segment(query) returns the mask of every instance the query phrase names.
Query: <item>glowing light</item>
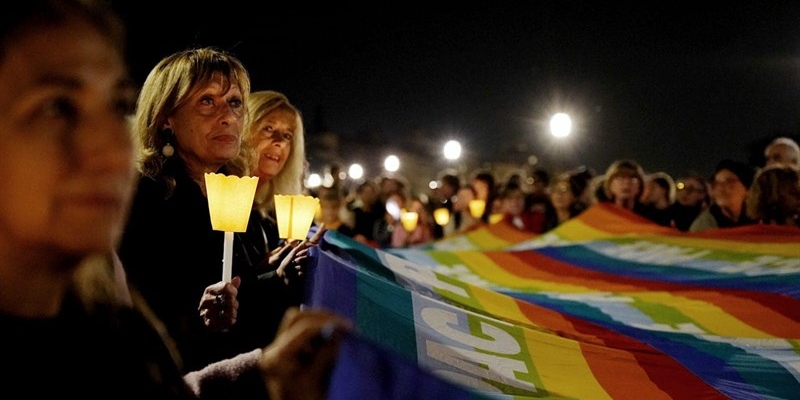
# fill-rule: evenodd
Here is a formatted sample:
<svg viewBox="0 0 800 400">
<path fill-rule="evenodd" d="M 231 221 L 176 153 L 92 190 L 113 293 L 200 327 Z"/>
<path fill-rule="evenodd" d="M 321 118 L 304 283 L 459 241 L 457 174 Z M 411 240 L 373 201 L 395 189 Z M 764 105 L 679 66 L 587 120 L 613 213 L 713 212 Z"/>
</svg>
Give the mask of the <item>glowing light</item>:
<svg viewBox="0 0 800 400">
<path fill-rule="evenodd" d="M 444 207 L 442 207 L 435 210 L 434 211 L 434 218 L 437 224 L 441 226 L 447 225 L 449 221 L 450 217 L 450 213 L 448 209 Z"/>
<path fill-rule="evenodd" d="M 554 137 L 562 138 L 567 136 L 571 133 L 572 123 L 571 118 L 565 113 L 557 113 L 551 117 L 550 122 L 550 126 L 551 132 Z"/>
<path fill-rule="evenodd" d="M 230 281 L 232 273 L 232 262 L 233 232 L 242 232 L 246 231 L 258 181 L 258 177 L 249 177 L 227 176 L 223 174 L 205 173 L 205 180 L 209 211 L 213 230 L 225 231 L 223 247 L 223 265 L 222 280 Z"/>
<path fill-rule="evenodd" d="M 363 168 L 360 164 L 354 163 L 349 167 L 348 174 L 351 178 L 357 180 L 361 178 L 363 176 L 364 172 Z"/>
<path fill-rule="evenodd" d="M 470 214 L 475 218 L 481 218 L 485 210 L 486 202 L 480 199 L 472 199 L 468 205 L 470 210 Z"/>
<path fill-rule="evenodd" d="M 318 209 L 319 203 L 319 199 L 311 196 L 299 195 L 274 195 L 275 208 L 279 233 L 279 238 L 305 240 Z"/>
<path fill-rule="evenodd" d="M 444 146 L 444 155 L 446 159 L 451 160 L 455 160 L 459 158 L 461 153 L 461 144 L 457 141 L 453 140 L 449 140 Z"/>
<path fill-rule="evenodd" d="M 401 222 L 405 230 L 409 232 L 413 231 L 417 227 L 418 221 L 418 213 L 411 211 L 402 210 L 400 217 Z"/>
<path fill-rule="evenodd" d="M 387 156 L 384 162 L 384 169 L 390 172 L 394 172 L 398 170 L 400 165 L 400 161 L 398 157 L 394 155 L 391 155 Z"/>
<path fill-rule="evenodd" d="M 306 180 L 306 186 L 310 188 L 315 188 L 319 187 L 322 183 L 322 179 L 320 175 L 316 173 L 311 173 Z"/>
</svg>

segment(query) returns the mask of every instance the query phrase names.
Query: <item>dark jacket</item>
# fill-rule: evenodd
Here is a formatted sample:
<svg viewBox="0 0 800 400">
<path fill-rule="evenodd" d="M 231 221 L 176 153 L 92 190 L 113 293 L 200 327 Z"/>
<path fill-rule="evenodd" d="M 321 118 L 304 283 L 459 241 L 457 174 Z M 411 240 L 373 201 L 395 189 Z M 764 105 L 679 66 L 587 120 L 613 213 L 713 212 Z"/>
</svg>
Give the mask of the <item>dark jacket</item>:
<svg viewBox="0 0 800 400">
<path fill-rule="evenodd" d="M 222 280 L 224 232 L 212 230 L 207 198 L 203 195 L 199 186 L 186 174 L 182 163 L 171 159 L 166 172 L 177 178 L 173 194 L 167 198 L 165 186 L 162 182 L 145 177 L 140 180 L 129 219 L 118 252 L 130 283 L 141 292 L 150 306 L 164 323 L 175 340 L 187 370 L 199 369 L 211 362 L 265 346 L 274 338 L 279 323 L 287 307 L 299 304 L 300 296 L 276 277 L 269 279 L 263 278 L 270 270 L 258 266 L 270 249 L 266 239 L 270 224 L 253 211 L 246 232 L 235 233 L 232 260 L 233 276 L 240 276 L 242 281 L 238 294 L 239 308 L 236 324 L 226 332 L 212 332 L 204 325 L 197 309 L 205 287 Z"/>
<path fill-rule="evenodd" d="M 56 317 L 35 319 L 13 316 L 0 312 L 0 338 L 4 344 L 0 352 L 12 368 L 7 369 L 0 381 L 24 386 L 26 397 L 48 399 L 57 398 L 112 399 L 268 399 L 258 363 L 261 355 L 259 351 L 244 353 L 233 358 L 220 361 L 200 370 L 185 374 L 175 353 L 174 343 L 168 333 L 162 329 L 159 321 L 153 318 L 143 300 L 133 292 L 133 306 L 98 299 L 87 302 L 79 299 L 75 292 L 69 292 L 60 313 Z M 31 385 L 33 377 L 39 377 L 46 373 L 46 381 Z"/>
</svg>

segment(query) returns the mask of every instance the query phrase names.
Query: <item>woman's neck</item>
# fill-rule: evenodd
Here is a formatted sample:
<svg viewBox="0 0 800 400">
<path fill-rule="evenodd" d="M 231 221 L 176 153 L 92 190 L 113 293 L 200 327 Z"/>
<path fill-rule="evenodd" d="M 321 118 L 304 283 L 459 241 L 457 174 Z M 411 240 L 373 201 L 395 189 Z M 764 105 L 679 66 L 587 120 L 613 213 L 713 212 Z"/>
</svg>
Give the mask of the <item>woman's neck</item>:
<svg viewBox="0 0 800 400">
<path fill-rule="evenodd" d="M 206 194 L 205 175 L 207 173 L 217 173 L 222 168 L 224 164 L 216 165 L 218 164 L 212 165 L 201 163 L 191 159 L 182 158 L 184 162 L 188 176 L 199 185 L 203 193 Z"/>
<path fill-rule="evenodd" d="M 669 201 L 666 199 L 661 198 L 654 203 L 653 203 L 655 208 L 661 210 L 663 210 L 669 207 L 670 205 Z"/>
<path fill-rule="evenodd" d="M 633 198 L 616 198 L 615 197 L 614 202 L 616 205 L 626 209 L 631 210 L 634 208 L 635 203 L 635 199 Z"/>
<path fill-rule="evenodd" d="M 559 208 L 557 209 L 556 210 L 556 214 L 559 222 L 563 222 L 571 218 L 571 216 L 570 212 L 568 208 Z"/>
<path fill-rule="evenodd" d="M 720 206 L 720 210 L 724 216 L 728 218 L 733 221 L 738 221 L 741 214 L 742 208 L 741 204 L 738 206 L 723 206 L 725 207 Z"/>
<path fill-rule="evenodd" d="M 261 204 L 267 201 L 269 196 L 273 195 L 272 194 L 271 186 L 269 184 L 269 180 L 265 180 L 261 178 L 259 178 L 257 185 L 255 196 L 255 204 Z"/>
</svg>

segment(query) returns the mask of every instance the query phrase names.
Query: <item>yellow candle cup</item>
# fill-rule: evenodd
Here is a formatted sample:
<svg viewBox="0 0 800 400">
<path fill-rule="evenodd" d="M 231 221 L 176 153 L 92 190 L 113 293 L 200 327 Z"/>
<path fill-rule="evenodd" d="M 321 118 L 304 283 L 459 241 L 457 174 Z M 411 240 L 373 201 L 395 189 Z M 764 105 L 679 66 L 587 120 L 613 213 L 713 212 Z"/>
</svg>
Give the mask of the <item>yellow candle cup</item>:
<svg viewBox="0 0 800 400">
<path fill-rule="evenodd" d="M 303 240 L 307 238 L 308 232 L 314 220 L 319 204 L 319 199 L 312 196 L 300 195 L 275 195 L 274 197 L 276 214 L 280 238 Z"/>
<path fill-rule="evenodd" d="M 205 173 L 206 190 L 209 206 L 209 210 L 213 229 L 218 231 L 235 232 L 242 232 L 246 231 L 256 189 L 258 177 L 242 177 L 212 173 Z"/>
<path fill-rule="evenodd" d="M 434 218 L 437 224 L 441 226 L 447 225 L 449 221 L 450 217 L 450 213 L 448 209 L 444 207 L 442 207 L 435 210 L 434 211 Z"/>
<path fill-rule="evenodd" d="M 418 219 L 419 217 L 418 213 L 409 211 L 402 210 L 401 215 L 400 219 L 403 226 L 405 230 L 409 232 L 413 231 L 416 227 L 418 223 Z"/>
</svg>

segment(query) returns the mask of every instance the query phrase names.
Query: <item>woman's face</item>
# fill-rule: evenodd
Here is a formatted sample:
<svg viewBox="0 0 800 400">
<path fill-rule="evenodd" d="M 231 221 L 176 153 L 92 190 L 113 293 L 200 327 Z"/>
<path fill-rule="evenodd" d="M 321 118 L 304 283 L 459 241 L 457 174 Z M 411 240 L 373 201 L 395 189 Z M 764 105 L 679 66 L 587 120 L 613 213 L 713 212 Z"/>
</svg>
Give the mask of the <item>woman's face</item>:
<svg viewBox="0 0 800 400">
<path fill-rule="evenodd" d="M 651 180 L 645 180 L 643 187 L 644 188 L 640 198 L 641 201 L 646 204 L 656 204 L 663 199 L 668 201 L 669 195 L 665 189 L 654 180 L 650 179 Z"/>
<path fill-rule="evenodd" d="M 800 156 L 796 153 L 795 149 L 786 144 L 780 143 L 771 146 L 767 149 L 765 157 L 766 159 L 765 166 L 780 164 L 787 165 L 795 169 L 800 169 Z"/>
<path fill-rule="evenodd" d="M 296 115 L 288 110 L 282 109 L 275 109 L 267 114 L 256 123 L 252 144 L 258 155 L 256 174 L 260 179 L 268 180 L 278 175 L 283 169 L 292 151 L 292 144 L 294 140 Z"/>
<path fill-rule="evenodd" d="M 515 215 L 523 214 L 522 213 L 525 209 L 525 193 L 521 190 L 515 190 L 508 193 L 506 193 L 503 199 L 503 211 L 508 214 Z"/>
<path fill-rule="evenodd" d="M 727 169 L 723 169 L 715 174 L 712 184 L 712 190 L 714 201 L 717 205 L 723 208 L 733 208 L 740 207 L 746 198 L 748 188 L 740 181 L 736 174 Z"/>
<path fill-rule="evenodd" d="M 706 194 L 706 190 L 704 186 L 704 182 L 694 178 L 688 178 L 683 181 L 683 184 L 677 192 L 676 200 L 680 203 L 687 206 L 695 206 L 705 201 Z"/>
<path fill-rule="evenodd" d="M 626 201 L 635 199 L 640 195 L 641 187 L 640 179 L 636 174 L 629 172 L 618 172 L 612 176 L 609 185 L 611 196 L 614 200 Z"/>
<path fill-rule="evenodd" d="M 456 197 L 456 200 L 453 205 L 453 211 L 465 211 L 469 212 L 469 202 L 475 199 L 474 193 L 470 187 L 464 187 L 458 190 Z"/>
<path fill-rule="evenodd" d="M 341 207 L 340 201 L 328 200 L 320 201 L 320 206 L 321 222 L 327 223 L 331 223 L 339 221 L 339 214 Z"/>
<path fill-rule="evenodd" d="M 233 85 L 225 92 L 226 79 L 221 73 L 215 73 L 211 80 L 204 86 L 196 88 L 168 119 L 167 127 L 174 130 L 177 152 L 194 173 L 206 172 L 215 172 L 239 153 L 245 112 L 242 93 L 237 85 Z"/>
<path fill-rule="evenodd" d="M 134 181 L 133 146 L 126 121 L 133 110 L 136 92 L 127 78 L 124 62 L 114 48 L 97 31 L 82 23 L 72 22 L 58 27 L 32 31 L 11 43 L 0 67 L 0 87 L 4 88 L 0 101 L 0 168 L 4 173 L 0 199 L 0 248 L 22 249 L 28 254 L 44 254 L 48 251 L 60 254 L 84 255 L 90 252 L 107 251 L 116 243 L 127 215 L 127 207 Z"/>
<path fill-rule="evenodd" d="M 568 209 L 576 200 L 570 189 L 568 181 L 557 181 L 551 188 L 549 192 L 552 205 L 557 209 L 562 210 Z"/>
<path fill-rule="evenodd" d="M 488 201 L 489 191 L 489 186 L 487 182 L 479 179 L 474 179 L 471 184 L 476 194 L 476 198 L 481 200 Z"/>
</svg>

